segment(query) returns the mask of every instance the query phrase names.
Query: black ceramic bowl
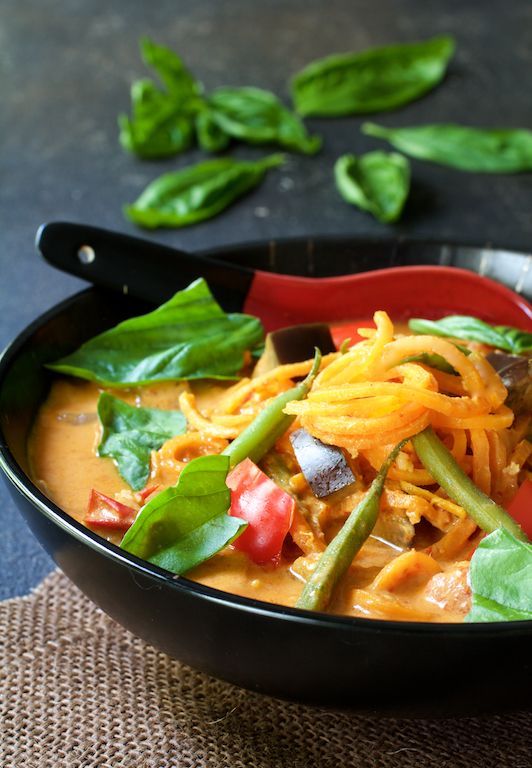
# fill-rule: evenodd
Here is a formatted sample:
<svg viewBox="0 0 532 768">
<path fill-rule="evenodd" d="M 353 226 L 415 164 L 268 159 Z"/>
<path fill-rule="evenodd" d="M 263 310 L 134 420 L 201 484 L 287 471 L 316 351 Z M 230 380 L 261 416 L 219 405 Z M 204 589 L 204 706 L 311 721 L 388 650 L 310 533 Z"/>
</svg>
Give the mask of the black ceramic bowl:
<svg viewBox="0 0 532 768">
<path fill-rule="evenodd" d="M 532 622 L 450 625 L 380 621 L 314 614 L 239 597 L 178 578 L 113 546 L 82 526 L 43 495 L 29 478 L 25 444 L 36 412 L 48 392 L 51 377 L 42 364 L 66 354 L 87 339 L 127 317 L 146 310 L 146 303 L 91 288 L 57 305 L 27 328 L 6 350 L 0 362 L 0 461 L 15 501 L 35 535 L 70 579 L 111 617 L 159 649 L 203 672 L 255 691 L 312 704 L 386 714 L 436 716 L 526 709 L 531 705 L 531 664 Z M 433 263 L 461 252 L 446 245 L 419 245 L 418 263 Z M 313 244 L 334 259 L 347 251 L 353 268 L 353 241 L 324 239 Z M 506 271 L 498 256 L 496 267 L 508 278 L 526 272 L 526 255 L 509 254 Z M 237 256 L 259 264 L 272 245 L 240 247 Z M 382 263 L 401 264 L 397 243 L 378 243 Z M 279 248 L 306 256 L 308 240 L 281 243 Z M 467 249 L 468 268 L 485 263 L 484 251 Z"/>
</svg>

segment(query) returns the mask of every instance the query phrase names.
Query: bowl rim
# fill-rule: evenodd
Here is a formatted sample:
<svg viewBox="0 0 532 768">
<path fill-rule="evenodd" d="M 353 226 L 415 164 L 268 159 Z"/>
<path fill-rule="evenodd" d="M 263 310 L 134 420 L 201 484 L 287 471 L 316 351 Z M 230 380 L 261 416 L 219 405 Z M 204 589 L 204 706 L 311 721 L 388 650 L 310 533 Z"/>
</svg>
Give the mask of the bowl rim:
<svg viewBox="0 0 532 768">
<path fill-rule="evenodd" d="M 310 611 L 245 597 L 204 585 L 181 576 L 177 576 L 163 569 L 121 549 L 74 519 L 44 494 L 26 474 L 9 448 L 0 420 L 0 468 L 17 491 L 51 522 L 82 544 L 136 573 L 150 578 L 179 591 L 191 594 L 208 602 L 224 605 L 228 608 L 265 616 L 273 620 L 280 620 L 342 631 L 356 631 L 406 635 L 445 634 L 458 639 L 472 634 L 484 638 L 514 635 L 532 635 L 532 620 L 460 623 L 442 622 L 415 622 L 347 616 Z M 19 332 L 0 354 L 0 387 L 20 352 L 34 333 L 50 320 L 79 301 L 82 296 L 102 291 L 90 285 L 57 303 L 40 315 Z"/>
</svg>

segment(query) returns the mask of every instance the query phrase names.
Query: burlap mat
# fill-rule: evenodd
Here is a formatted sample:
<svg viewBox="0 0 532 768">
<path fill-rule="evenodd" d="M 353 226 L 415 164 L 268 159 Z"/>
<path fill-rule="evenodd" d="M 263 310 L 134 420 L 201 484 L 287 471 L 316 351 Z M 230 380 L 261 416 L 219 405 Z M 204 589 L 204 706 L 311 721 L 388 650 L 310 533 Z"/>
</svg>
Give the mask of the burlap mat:
<svg viewBox="0 0 532 768">
<path fill-rule="evenodd" d="M 0 766 L 4 768 L 247 768 L 356 766 L 360 768 L 432 767 L 445 768 L 503 767 L 528 768 L 532 765 L 531 715 L 438 721 L 385 720 L 319 711 L 266 698 L 208 678 L 154 650 L 106 617 L 59 572 L 52 573 L 30 596 L 0 603 L 0 667 L 2 678 Z"/>
</svg>

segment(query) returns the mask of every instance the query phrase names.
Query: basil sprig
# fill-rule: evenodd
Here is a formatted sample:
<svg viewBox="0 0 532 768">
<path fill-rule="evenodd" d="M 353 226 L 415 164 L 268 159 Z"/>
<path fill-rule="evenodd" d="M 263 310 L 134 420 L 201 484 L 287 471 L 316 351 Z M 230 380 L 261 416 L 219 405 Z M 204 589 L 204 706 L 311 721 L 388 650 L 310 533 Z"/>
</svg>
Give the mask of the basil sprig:
<svg viewBox="0 0 532 768">
<path fill-rule="evenodd" d="M 472 608 L 465 620 L 469 622 L 488 622 L 495 621 L 532 620 L 532 544 L 519 540 L 502 528 L 492 533 L 481 541 L 472 558 L 470 568 L 470 581 L 472 592 Z"/>
<path fill-rule="evenodd" d="M 410 184 L 410 168 L 408 160 L 400 154 L 375 151 L 357 157 L 352 154 L 345 155 L 337 159 L 334 170 L 336 185 L 343 198 L 348 202 L 370 213 L 381 222 L 388 223 L 397 221 L 400 216 L 409 192 Z"/>
<path fill-rule="evenodd" d="M 256 161 L 240 161 L 227 157 L 202 162 L 161 176 L 149 184 L 134 204 L 123 207 L 125 215 L 140 226 L 147 228 L 187 226 L 215 216 L 262 181 L 268 169 L 281 165 L 284 161 L 284 155 L 275 154 Z"/>
<path fill-rule="evenodd" d="M 221 455 L 210 455 L 194 459 L 184 468 L 176 485 L 169 488 L 154 496 L 140 511 L 135 521 L 126 533 L 121 543 L 121 548 L 150 562 L 177 574 L 182 574 L 211 557 L 235 539 L 248 525 L 243 520 L 227 514 L 230 506 L 230 491 L 225 482 L 229 467 L 229 457 Z"/>
<path fill-rule="evenodd" d="M 444 77 L 448 63 L 454 52 L 454 42 L 451 37 L 444 36 L 417 43 L 395 45 L 370 49 L 360 53 L 337 54 L 315 61 L 296 74 L 292 81 L 292 94 L 297 113 L 305 116 L 335 116 L 391 110 L 416 99 L 436 86 Z"/>
<path fill-rule="evenodd" d="M 154 158 L 170 156 L 185 151 L 192 146 L 194 139 L 194 119 L 203 102 L 201 96 L 202 88 L 175 53 L 166 47 L 157 45 L 145 37 L 140 43 L 141 51 L 144 62 L 155 70 L 164 87 L 159 89 L 152 80 L 144 79 L 134 82 L 131 88 L 132 116 L 119 115 L 120 134 L 119 139 L 125 149 L 144 158 Z"/>
<path fill-rule="evenodd" d="M 149 476 L 151 451 L 159 449 L 164 442 L 176 435 L 184 433 L 186 429 L 186 419 L 179 410 L 165 410 L 133 406 L 106 392 L 101 392 L 98 402 L 98 414 L 102 428 L 101 439 L 97 449 L 99 456 L 113 458 L 116 462 L 118 470 L 123 479 L 135 490 L 140 490 L 145 486 Z"/>
<path fill-rule="evenodd" d="M 156 44 L 147 38 L 140 40 L 141 53 L 145 64 L 155 70 L 164 88 L 158 88 L 151 79 L 136 80 L 131 87 L 132 116 L 119 115 L 120 141 L 125 149 L 143 158 L 154 158 L 174 155 L 189 149 L 197 141 L 201 148 L 211 152 L 219 152 L 226 148 L 232 139 L 251 144 L 275 144 L 284 148 L 309 154 L 315 154 L 321 147 L 321 138 L 310 136 L 301 120 L 283 105 L 272 92 L 252 87 L 221 87 L 206 95 L 201 84 L 188 70 L 178 55 L 168 48 Z"/>
<path fill-rule="evenodd" d="M 409 328 L 415 333 L 457 338 L 480 342 L 496 348 L 516 354 L 532 351 L 532 334 L 510 326 L 493 326 L 475 317 L 460 315 L 452 315 L 435 321 L 418 318 L 412 318 L 409 322 Z"/>
<path fill-rule="evenodd" d="M 300 119 L 286 108 L 272 92 L 253 87 L 219 87 L 207 96 L 207 110 L 208 120 L 225 136 L 252 144 L 276 144 L 284 148 L 308 154 L 314 154 L 320 149 L 322 142 L 319 136 L 309 136 L 305 127 Z M 206 141 L 201 130 L 201 120 L 198 120 L 198 139 L 201 146 L 205 149 L 212 151 L 212 141 Z"/>
<path fill-rule="evenodd" d="M 532 131 L 523 129 L 487 129 L 456 124 L 437 124 L 398 128 L 389 128 L 371 123 L 364 123 L 361 129 L 365 134 L 386 140 L 397 149 L 412 157 L 433 162 L 466 171 L 493 173 L 512 173 L 532 170 Z"/>
<path fill-rule="evenodd" d="M 223 379 L 235 378 L 243 364 L 245 352 L 253 348 L 263 340 L 262 325 L 257 318 L 240 313 L 226 314 L 214 299 L 205 281 L 200 278 L 157 309 L 148 314 L 127 320 L 89 340 L 73 353 L 47 366 L 54 371 L 94 381 L 104 386 L 113 387 L 148 384 L 159 381 L 208 378 Z"/>
</svg>

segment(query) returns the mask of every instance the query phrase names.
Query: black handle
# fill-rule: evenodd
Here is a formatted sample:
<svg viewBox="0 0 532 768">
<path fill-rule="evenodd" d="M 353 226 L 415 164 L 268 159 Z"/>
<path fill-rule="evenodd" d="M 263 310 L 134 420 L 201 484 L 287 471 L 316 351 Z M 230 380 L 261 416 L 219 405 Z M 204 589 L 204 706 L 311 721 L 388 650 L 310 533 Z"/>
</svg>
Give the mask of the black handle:
<svg viewBox="0 0 532 768">
<path fill-rule="evenodd" d="M 143 239 L 90 226 L 65 222 L 53 222 L 40 226 L 36 236 L 36 247 L 48 263 L 61 270 L 103 287 L 125 293 L 156 303 L 161 303 L 199 277 L 205 278 L 217 300 L 229 311 L 239 311 L 243 306 L 254 272 L 248 268 L 189 253 Z"/>
</svg>

